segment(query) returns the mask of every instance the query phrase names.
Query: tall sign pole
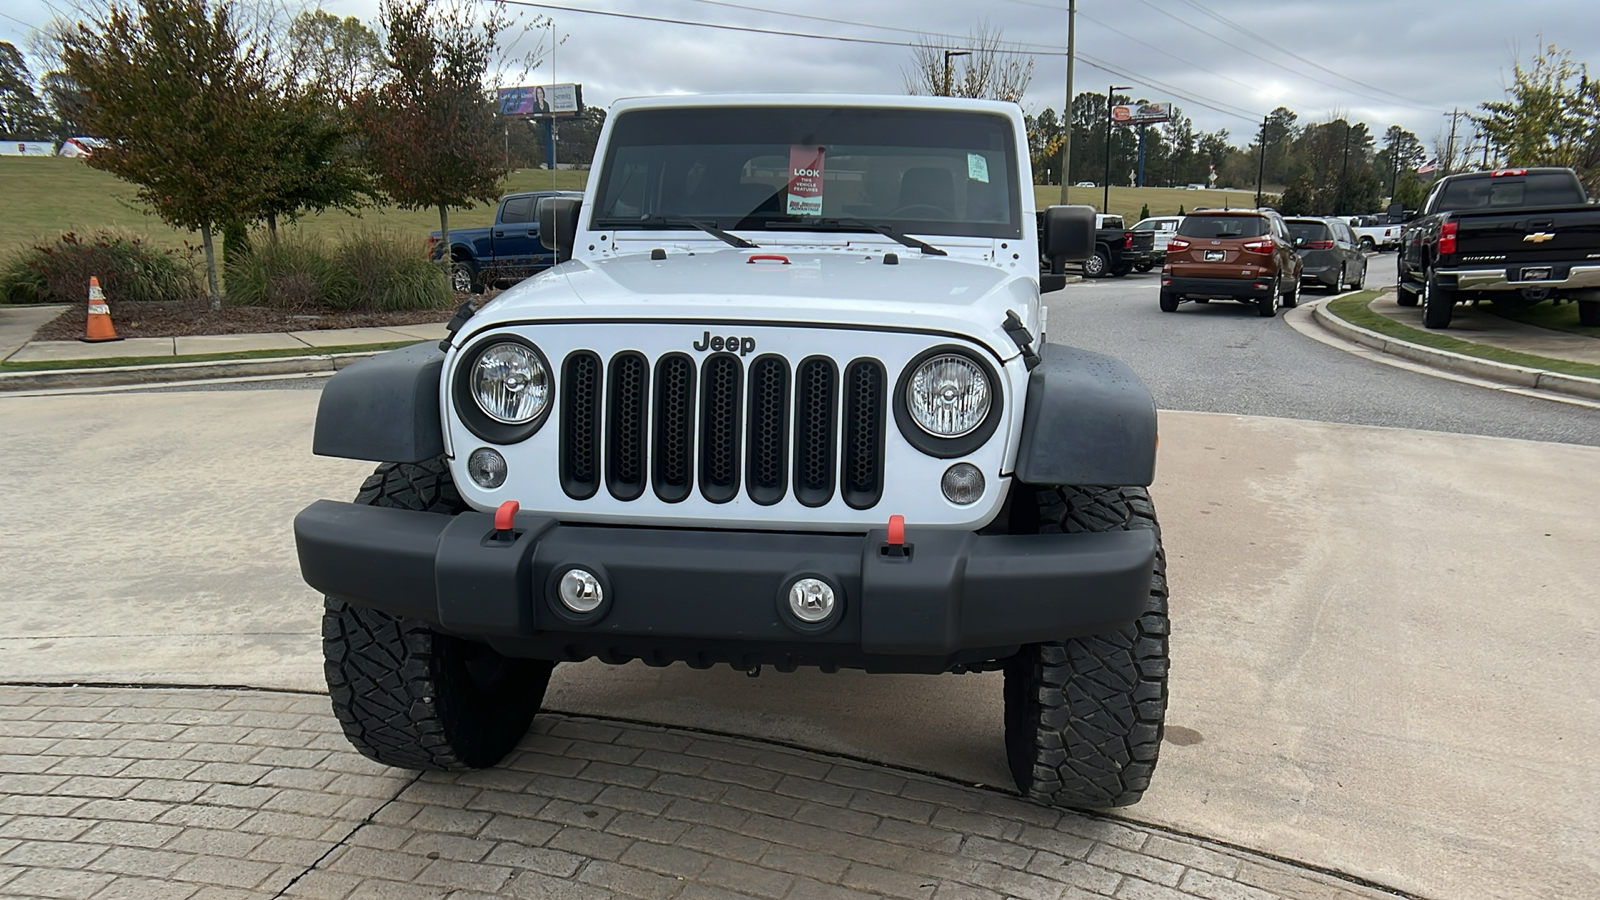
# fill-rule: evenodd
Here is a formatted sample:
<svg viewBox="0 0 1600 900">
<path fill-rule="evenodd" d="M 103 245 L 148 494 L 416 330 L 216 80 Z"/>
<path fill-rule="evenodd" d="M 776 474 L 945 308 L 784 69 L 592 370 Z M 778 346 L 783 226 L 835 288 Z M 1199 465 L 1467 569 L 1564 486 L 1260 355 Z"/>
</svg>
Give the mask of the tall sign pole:
<svg viewBox="0 0 1600 900">
<path fill-rule="evenodd" d="M 1063 112 L 1064 139 L 1061 154 L 1061 204 L 1065 206 L 1068 202 L 1068 192 L 1070 181 L 1070 165 L 1072 140 L 1074 128 L 1072 111 L 1074 95 L 1073 90 L 1073 76 L 1075 57 L 1075 22 L 1076 0 L 1069 0 L 1066 88 L 1066 99 Z"/>
<path fill-rule="evenodd" d="M 1258 179 L 1255 200 L 1256 207 L 1260 209 L 1263 200 L 1262 193 L 1264 174 L 1264 159 L 1268 117 L 1264 117 L 1261 129 L 1261 135 L 1259 141 Z"/>
<path fill-rule="evenodd" d="M 1114 84 L 1108 87 L 1107 100 L 1107 109 L 1105 118 L 1106 136 L 1106 157 L 1103 205 L 1101 210 L 1102 214 L 1109 214 L 1109 189 L 1111 177 L 1111 158 L 1114 99 L 1115 91 L 1126 89 L 1132 90 L 1132 86 L 1115 86 Z"/>
</svg>

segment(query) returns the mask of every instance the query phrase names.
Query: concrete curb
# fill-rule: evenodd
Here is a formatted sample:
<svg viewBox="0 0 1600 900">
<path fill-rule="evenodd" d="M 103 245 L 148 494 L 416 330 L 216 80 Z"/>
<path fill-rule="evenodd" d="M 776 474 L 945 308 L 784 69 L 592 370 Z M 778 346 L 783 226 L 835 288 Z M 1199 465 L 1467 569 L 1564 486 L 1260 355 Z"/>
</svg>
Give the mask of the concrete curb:
<svg viewBox="0 0 1600 900">
<path fill-rule="evenodd" d="M 1325 302 L 1319 302 L 1314 308 L 1314 318 L 1325 329 L 1344 339 L 1378 351 L 1430 366 L 1462 374 L 1528 388 L 1551 391 L 1600 401 L 1600 380 L 1487 360 L 1399 340 L 1350 323 L 1327 311 Z"/>
<path fill-rule="evenodd" d="M 44 370 L 0 374 L 0 392 L 61 388 L 109 387 L 146 384 L 161 384 L 227 378 L 324 373 L 331 374 L 357 361 L 373 356 L 382 351 L 217 361 L 176 362 L 150 365 Z"/>
</svg>

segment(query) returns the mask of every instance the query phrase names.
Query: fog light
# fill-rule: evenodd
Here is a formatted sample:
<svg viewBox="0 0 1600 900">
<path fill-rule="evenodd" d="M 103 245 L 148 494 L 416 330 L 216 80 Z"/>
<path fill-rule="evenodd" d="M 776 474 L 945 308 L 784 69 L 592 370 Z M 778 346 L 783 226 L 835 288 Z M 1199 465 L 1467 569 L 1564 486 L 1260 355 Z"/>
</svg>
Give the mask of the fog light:
<svg viewBox="0 0 1600 900">
<path fill-rule="evenodd" d="M 498 488 L 505 483 L 508 470 L 505 459 L 498 451 L 488 448 L 479 448 L 470 454 L 468 462 L 468 471 L 472 481 L 481 487 L 488 489 Z"/>
<path fill-rule="evenodd" d="M 968 505 L 977 501 L 982 495 L 985 489 L 985 479 L 982 473 L 976 466 L 966 463 L 959 463 L 950 467 L 944 474 L 941 480 L 942 491 L 947 500 L 958 505 Z"/>
<path fill-rule="evenodd" d="M 559 595 L 562 603 L 571 611 L 582 614 L 592 612 L 600 606 L 604 599 L 603 589 L 597 577 L 592 573 L 582 569 L 574 568 L 566 572 L 562 577 L 559 584 Z"/>
<path fill-rule="evenodd" d="M 800 578 L 792 585 L 788 594 L 788 601 L 790 610 L 796 618 L 805 623 L 812 624 L 823 622 L 831 616 L 835 608 L 835 594 L 833 588 L 825 582 L 816 578 Z"/>
</svg>

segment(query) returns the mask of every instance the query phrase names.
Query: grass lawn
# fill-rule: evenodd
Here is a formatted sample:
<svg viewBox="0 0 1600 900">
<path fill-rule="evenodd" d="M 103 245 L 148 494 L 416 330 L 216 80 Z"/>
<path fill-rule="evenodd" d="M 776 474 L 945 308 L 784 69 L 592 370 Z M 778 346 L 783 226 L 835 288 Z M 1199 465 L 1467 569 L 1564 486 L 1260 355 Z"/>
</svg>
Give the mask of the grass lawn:
<svg viewBox="0 0 1600 900">
<path fill-rule="evenodd" d="M 76 160 L 57 157 L 0 157 L 0 188 L 3 192 L 5 214 L 0 217 L 0 257 L 38 241 L 51 239 L 68 230 L 82 233 L 109 226 L 136 231 L 158 247 L 200 246 L 200 235 L 168 227 L 138 203 L 134 186 Z M 1130 226 L 1138 219 L 1141 207 L 1147 204 L 1153 215 L 1175 214 L 1181 204 L 1187 211 L 1199 206 L 1253 206 L 1253 192 L 1111 187 L 1110 212 L 1123 215 Z M 338 210 L 307 217 L 288 227 L 308 236 L 331 235 L 349 229 L 381 227 L 424 235 L 439 228 L 437 210 L 405 210 L 387 207 L 362 211 L 359 217 Z M 588 171 L 520 170 L 509 175 L 501 192 L 542 189 L 582 190 L 588 180 Z M 482 205 L 466 210 L 451 210 L 451 228 L 487 226 L 493 222 L 493 206 Z M 1101 206 L 1103 188 L 1069 188 L 1071 203 Z M 1035 186 L 1035 198 L 1041 208 L 1060 201 L 1060 186 Z"/>
<path fill-rule="evenodd" d="M 1578 305 L 1574 303 L 1540 303 L 1524 309 L 1508 308 L 1492 302 L 1479 308 L 1510 320 L 1543 328 L 1567 332 L 1600 339 L 1600 327 L 1579 325 Z"/>
<path fill-rule="evenodd" d="M 155 245 L 172 248 L 201 244 L 200 234 L 172 229 L 155 216 L 146 214 L 133 185 L 76 160 L 57 157 L 0 157 L 0 186 L 5 214 L 0 217 L 0 258 L 37 241 L 52 239 L 69 230 L 83 233 L 110 226 L 136 231 Z M 338 210 L 304 218 L 290 228 L 308 236 L 333 235 L 346 230 L 379 227 L 424 235 L 439 228 L 438 210 L 404 210 L 386 207 L 362 211 L 358 217 Z M 554 182 L 558 189 L 581 190 L 587 182 L 588 171 L 519 170 L 507 178 L 503 192 L 546 189 Z M 471 210 L 451 209 L 451 228 L 487 226 L 493 222 L 494 207 L 481 204 Z"/>
<path fill-rule="evenodd" d="M 1402 341 L 1497 362 L 1571 375 L 1600 379 L 1600 365 L 1554 359 L 1460 340 L 1443 334 L 1416 329 L 1372 311 L 1368 306 L 1377 295 L 1377 291 L 1364 291 L 1334 300 L 1327 304 L 1328 311 L 1350 323 Z"/>
</svg>

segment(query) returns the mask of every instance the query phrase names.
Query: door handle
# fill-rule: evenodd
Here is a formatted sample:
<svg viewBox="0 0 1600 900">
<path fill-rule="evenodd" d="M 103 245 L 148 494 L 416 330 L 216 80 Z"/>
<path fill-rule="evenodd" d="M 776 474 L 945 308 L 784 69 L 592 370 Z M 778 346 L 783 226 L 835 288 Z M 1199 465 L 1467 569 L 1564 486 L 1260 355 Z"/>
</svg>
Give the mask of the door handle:
<svg viewBox="0 0 1600 900">
<path fill-rule="evenodd" d="M 528 236 L 533 237 L 538 235 L 539 231 L 537 228 L 530 228 L 527 233 Z"/>
<path fill-rule="evenodd" d="M 504 237 L 504 232 L 498 229 L 494 231 L 494 237 Z"/>
</svg>

